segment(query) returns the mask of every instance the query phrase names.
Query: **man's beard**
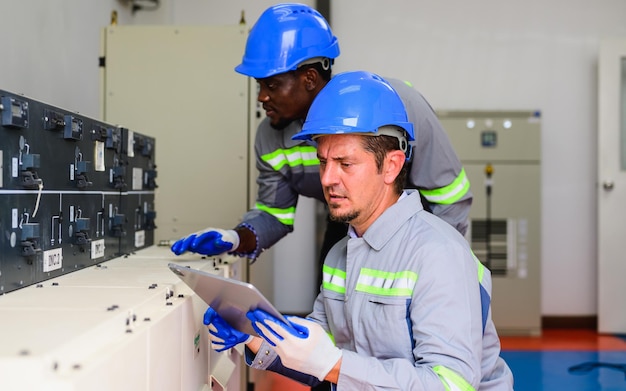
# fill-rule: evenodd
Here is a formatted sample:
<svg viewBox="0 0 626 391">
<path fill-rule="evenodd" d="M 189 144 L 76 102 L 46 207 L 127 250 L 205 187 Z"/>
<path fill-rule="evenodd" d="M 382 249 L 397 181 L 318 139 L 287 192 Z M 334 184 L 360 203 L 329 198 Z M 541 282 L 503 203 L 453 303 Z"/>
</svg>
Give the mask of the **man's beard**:
<svg viewBox="0 0 626 391">
<path fill-rule="evenodd" d="M 358 217 L 359 217 L 360 213 L 359 211 L 352 211 L 345 214 L 339 215 L 334 214 L 332 210 L 330 212 L 330 217 L 331 221 L 343 223 L 349 223 Z"/>
<path fill-rule="evenodd" d="M 273 129 L 278 130 L 284 130 L 290 123 L 294 121 L 294 119 L 280 118 L 276 124 L 275 124 L 271 121 L 270 120 L 270 125 Z"/>
</svg>

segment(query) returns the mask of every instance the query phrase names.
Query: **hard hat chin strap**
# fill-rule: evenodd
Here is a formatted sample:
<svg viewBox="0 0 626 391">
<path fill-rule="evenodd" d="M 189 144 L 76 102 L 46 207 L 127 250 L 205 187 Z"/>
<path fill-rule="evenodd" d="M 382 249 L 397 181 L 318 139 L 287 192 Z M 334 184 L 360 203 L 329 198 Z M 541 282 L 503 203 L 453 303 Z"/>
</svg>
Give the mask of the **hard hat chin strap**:
<svg viewBox="0 0 626 391">
<path fill-rule="evenodd" d="M 412 150 L 407 140 L 406 134 L 404 130 L 396 126 L 382 126 L 377 129 L 373 134 L 377 136 L 380 135 L 384 135 L 394 137 L 398 139 L 399 143 L 399 149 L 403 151 L 409 160 Z M 366 135 L 372 135 L 371 133 Z"/>
<path fill-rule="evenodd" d="M 330 59 L 326 57 L 315 57 L 303 61 L 298 64 L 297 68 L 299 68 L 305 65 L 309 65 L 317 63 L 321 63 L 323 71 L 330 69 L 331 65 L 331 59 Z"/>
</svg>

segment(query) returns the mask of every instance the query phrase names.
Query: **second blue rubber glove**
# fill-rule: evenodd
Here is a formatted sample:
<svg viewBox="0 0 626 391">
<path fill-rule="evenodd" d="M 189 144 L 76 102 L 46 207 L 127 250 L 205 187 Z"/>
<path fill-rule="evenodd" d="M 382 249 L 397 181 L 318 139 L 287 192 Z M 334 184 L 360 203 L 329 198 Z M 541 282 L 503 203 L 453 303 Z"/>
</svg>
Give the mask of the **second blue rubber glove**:
<svg viewBox="0 0 626 391">
<path fill-rule="evenodd" d="M 222 254 L 235 249 L 239 246 L 239 237 L 236 231 L 232 230 L 224 230 L 216 228 L 207 228 L 206 230 L 194 233 L 180 239 L 173 244 L 171 249 L 176 255 L 180 255 L 188 251 L 204 255 L 212 256 Z"/>
<path fill-rule="evenodd" d="M 213 308 L 209 307 L 205 313 L 203 323 L 208 326 L 209 332 L 209 339 L 211 340 L 212 348 L 219 352 L 232 348 L 242 343 L 246 343 L 251 341 L 253 337 L 245 333 L 239 331 L 231 327 Z"/>
</svg>

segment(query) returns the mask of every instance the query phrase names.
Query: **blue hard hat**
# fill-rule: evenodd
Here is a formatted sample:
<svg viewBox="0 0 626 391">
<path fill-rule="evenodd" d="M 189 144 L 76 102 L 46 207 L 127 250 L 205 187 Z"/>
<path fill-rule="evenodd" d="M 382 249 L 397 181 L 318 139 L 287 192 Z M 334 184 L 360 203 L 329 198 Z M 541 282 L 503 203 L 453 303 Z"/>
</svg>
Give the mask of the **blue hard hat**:
<svg viewBox="0 0 626 391">
<path fill-rule="evenodd" d="M 318 94 L 311 105 L 301 131 L 293 136 L 293 140 L 311 140 L 317 136 L 334 134 L 362 133 L 376 135 L 385 134 L 414 141 L 414 133 L 413 124 L 409 122 L 403 102 L 391 85 L 378 75 L 364 71 L 354 71 L 337 74 Z M 401 128 L 405 132 L 395 131 L 387 132 L 386 126 Z"/>
<path fill-rule="evenodd" d="M 264 78 L 297 69 L 298 65 L 306 60 L 319 57 L 333 59 L 340 55 L 339 47 L 337 39 L 333 34 L 329 25 L 320 13 L 307 5 L 299 4 L 284 3 L 273 6 L 264 11 L 250 31 L 241 64 L 235 67 L 236 72 L 255 78 Z"/>
</svg>

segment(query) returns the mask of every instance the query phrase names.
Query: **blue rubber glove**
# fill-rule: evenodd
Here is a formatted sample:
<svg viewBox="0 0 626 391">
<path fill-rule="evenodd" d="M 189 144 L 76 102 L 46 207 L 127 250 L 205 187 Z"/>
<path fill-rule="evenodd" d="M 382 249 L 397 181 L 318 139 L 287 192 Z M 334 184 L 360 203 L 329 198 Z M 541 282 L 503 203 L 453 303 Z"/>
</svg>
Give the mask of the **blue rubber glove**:
<svg viewBox="0 0 626 391">
<path fill-rule="evenodd" d="M 219 352 L 232 348 L 241 343 L 247 343 L 251 341 L 253 337 L 245 333 L 239 331 L 231 327 L 213 308 L 209 307 L 205 313 L 203 323 L 208 326 L 209 332 L 209 339 L 211 340 L 212 348 Z"/>
<path fill-rule="evenodd" d="M 239 246 L 239 237 L 236 231 L 232 230 L 224 230 L 216 228 L 207 228 L 206 230 L 194 233 L 177 241 L 171 246 L 171 250 L 178 256 L 188 251 L 200 254 L 211 256 L 222 254 L 235 249 Z"/>
<path fill-rule="evenodd" d="M 287 318 L 289 325 L 261 310 L 248 311 L 247 316 L 251 321 L 256 332 L 272 346 L 281 359 L 283 365 L 296 371 L 317 377 L 321 382 L 342 357 L 342 351 L 336 347 L 328 334 L 319 324 L 311 320 L 293 316 Z"/>
</svg>

